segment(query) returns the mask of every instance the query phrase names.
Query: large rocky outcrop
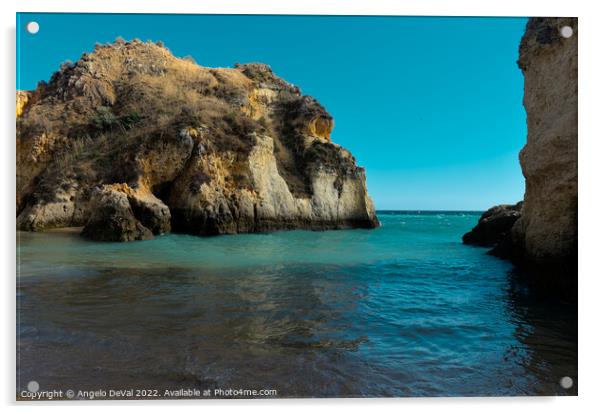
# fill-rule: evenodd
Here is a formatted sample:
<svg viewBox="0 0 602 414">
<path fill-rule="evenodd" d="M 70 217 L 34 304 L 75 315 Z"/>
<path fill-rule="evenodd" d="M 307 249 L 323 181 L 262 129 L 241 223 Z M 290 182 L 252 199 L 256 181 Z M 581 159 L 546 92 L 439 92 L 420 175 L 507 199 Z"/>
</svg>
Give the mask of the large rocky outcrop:
<svg viewBox="0 0 602 414">
<path fill-rule="evenodd" d="M 530 266 L 544 271 L 538 273 L 543 280 L 563 288 L 576 288 L 577 262 L 577 169 L 577 49 L 578 27 L 577 18 L 531 18 L 528 24 L 520 46 L 519 65 L 525 76 L 524 105 L 527 113 L 528 131 L 527 143 L 520 153 L 520 162 L 526 182 L 524 205 L 522 215 L 512 229 L 513 239 L 521 260 Z M 567 39 L 559 32 L 563 26 L 572 27 L 573 35 Z"/>
<path fill-rule="evenodd" d="M 17 224 L 20 229 L 37 231 L 55 227 L 85 226 L 83 234 L 93 239 L 122 241 L 144 239 L 172 230 L 205 235 L 298 228 L 323 229 L 378 226 L 378 222 L 366 188 L 364 171 L 349 152 L 329 140 L 334 120 L 314 98 L 302 95 L 298 88 L 277 77 L 267 65 L 251 64 L 215 69 L 199 66 L 190 59 L 177 59 L 159 43 L 117 40 L 114 44 L 96 47 L 93 53 L 83 55 L 77 62 L 63 64 L 47 84 L 42 82 L 35 91 L 17 93 Z"/>
<path fill-rule="evenodd" d="M 577 49 L 578 26 L 576 18 L 530 18 L 520 45 L 519 65 L 524 75 L 524 104 L 527 114 L 528 131 L 527 142 L 519 157 L 526 184 L 525 197 L 520 216 L 512 226 L 510 239 L 501 236 L 505 241 L 505 248 L 493 252 L 512 259 L 518 264 L 529 269 L 533 280 L 540 286 L 572 295 L 576 293 L 577 261 Z M 569 38 L 562 36 L 561 29 L 566 26 L 571 27 L 573 34 Z M 508 232 L 505 225 L 500 227 L 503 233 Z"/>
</svg>

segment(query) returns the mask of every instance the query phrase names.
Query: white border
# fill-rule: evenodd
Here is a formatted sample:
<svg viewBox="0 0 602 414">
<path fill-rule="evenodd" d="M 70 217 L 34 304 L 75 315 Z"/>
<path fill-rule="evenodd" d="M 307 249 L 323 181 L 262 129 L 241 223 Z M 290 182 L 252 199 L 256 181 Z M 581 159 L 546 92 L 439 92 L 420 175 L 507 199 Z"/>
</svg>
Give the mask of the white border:
<svg viewBox="0 0 602 414">
<path fill-rule="evenodd" d="M 19 2 L 19 11 L 42 12 L 99 12 L 128 13 L 209 13 L 232 14 L 322 14 L 355 15 L 418 15 L 489 16 L 573 16 L 580 10 L 579 1 L 547 1 L 507 0 L 493 4 L 485 1 L 471 0 L 402 0 L 398 1 L 386 0 L 287 0 L 213 0 L 193 1 L 157 0 L 142 2 L 135 0 L 74 1 L 64 0 L 53 1 L 35 0 L 23 0 Z"/>
<path fill-rule="evenodd" d="M 217 409 L 258 412 L 275 411 L 305 414 L 309 411 L 342 409 L 351 413 L 375 410 L 386 412 L 414 411 L 464 413 L 476 412 L 503 413 L 526 410 L 565 414 L 570 411 L 593 411 L 601 406 L 599 399 L 601 338 L 599 326 L 602 269 L 600 264 L 601 204 L 600 165 L 602 161 L 600 117 L 601 78 L 602 68 L 600 56 L 602 16 L 596 1 L 564 0 L 506 0 L 502 1 L 480 0 L 262 0 L 79 0 L 22 0 L 11 3 L 0 2 L 3 40 L 1 97 L 3 134 L 1 150 L 4 197 L 0 207 L 3 211 L 0 231 L 5 265 L 3 307 L 5 314 L 1 344 L 4 361 L 0 385 L 3 402 L 14 410 L 15 293 L 15 217 L 14 213 L 15 175 L 14 115 L 15 55 L 15 11 L 47 12 L 192 13 L 246 14 L 309 14 L 503 16 L 579 16 L 579 188 L 580 200 L 579 217 L 580 281 L 579 304 L 579 397 L 488 398 L 384 399 L 238 401 L 162 401 L 150 403 L 132 402 L 75 403 L 19 403 L 27 411 L 41 409 L 52 412 L 88 409 L 95 411 L 115 410 L 142 409 L 152 412 L 163 412 L 167 406 L 177 405 L 179 409 L 196 412 Z"/>
</svg>

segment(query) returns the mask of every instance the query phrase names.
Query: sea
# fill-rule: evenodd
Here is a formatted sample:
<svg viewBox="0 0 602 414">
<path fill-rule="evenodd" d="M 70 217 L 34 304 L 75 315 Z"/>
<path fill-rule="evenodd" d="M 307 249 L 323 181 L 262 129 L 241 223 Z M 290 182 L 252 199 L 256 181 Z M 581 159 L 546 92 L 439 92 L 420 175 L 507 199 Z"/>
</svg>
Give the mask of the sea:
<svg viewBox="0 0 602 414">
<path fill-rule="evenodd" d="M 80 237 L 77 232 L 17 233 L 17 398 L 23 399 L 27 390 L 72 392 L 68 398 L 119 398 L 126 390 L 141 398 L 244 398 L 576 395 L 578 386 L 577 363 L 577 313 L 575 305 L 536 294 L 525 282 L 528 278 L 508 262 L 486 254 L 488 249 L 463 245 L 460 238 L 476 224 L 481 212 L 378 211 L 381 228 L 328 231 L 295 231 L 203 237 L 179 234 L 160 235 L 153 240 L 124 243 L 91 242 Z"/>
</svg>

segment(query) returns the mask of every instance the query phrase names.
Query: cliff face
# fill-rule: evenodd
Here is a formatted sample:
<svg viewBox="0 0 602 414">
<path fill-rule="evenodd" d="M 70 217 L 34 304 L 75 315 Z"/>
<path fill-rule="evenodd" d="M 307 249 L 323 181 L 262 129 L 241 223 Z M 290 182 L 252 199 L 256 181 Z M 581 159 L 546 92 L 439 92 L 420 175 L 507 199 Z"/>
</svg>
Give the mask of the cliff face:
<svg viewBox="0 0 602 414">
<path fill-rule="evenodd" d="M 577 160 L 577 48 L 578 26 L 576 18 L 531 18 L 528 24 L 520 46 L 519 65 L 523 72 L 525 80 L 524 91 L 524 104 L 527 114 L 528 130 L 527 143 L 520 153 L 520 162 L 526 182 L 526 188 L 522 215 L 512 229 L 514 243 L 517 247 L 517 259 L 542 270 L 542 278 L 555 278 L 549 282 L 556 285 L 576 286 L 577 262 L 577 179 L 578 175 Z M 573 35 L 568 38 L 561 36 L 560 31 L 563 26 L 572 27 Z"/>
<path fill-rule="evenodd" d="M 538 284 L 553 290 L 560 290 L 571 295 L 575 294 L 577 283 L 577 104 L 577 43 L 578 27 L 576 18 L 530 18 L 520 45 L 519 65 L 524 75 L 524 104 L 527 114 L 528 132 L 527 143 L 520 153 L 520 162 L 526 185 L 523 208 L 506 208 L 494 215 L 490 214 L 496 207 L 485 213 L 477 226 L 463 238 L 465 243 L 494 246 L 491 253 L 510 259 L 526 268 Z M 570 26 L 574 32 L 567 39 L 561 35 L 561 27 Z M 508 236 L 508 223 L 512 227 Z"/>
<path fill-rule="evenodd" d="M 143 239 L 172 230 L 205 235 L 297 228 L 328 229 L 355 227 L 376 227 L 378 223 L 372 202 L 367 193 L 364 171 L 347 150 L 331 142 L 330 133 L 334 125 L 333 119 L 315 99 L 301 94 L 298 88 L 277 77 L 267 65 L 251 64 L 216 69 L 201 67 L 189 59 L 177 59 L 163 46 L 152 43 L 116 41 L 113 45 L 100 46 L 74 63 L 64 64 L 47 84 L 41 84 L 34 92 L 18 92 L 17 99 L 17 220 L 19 229 L 36 231 L 54 227 L 85 226 L 83 234 L 93 239 L 121 241 Z"/>
</svg>

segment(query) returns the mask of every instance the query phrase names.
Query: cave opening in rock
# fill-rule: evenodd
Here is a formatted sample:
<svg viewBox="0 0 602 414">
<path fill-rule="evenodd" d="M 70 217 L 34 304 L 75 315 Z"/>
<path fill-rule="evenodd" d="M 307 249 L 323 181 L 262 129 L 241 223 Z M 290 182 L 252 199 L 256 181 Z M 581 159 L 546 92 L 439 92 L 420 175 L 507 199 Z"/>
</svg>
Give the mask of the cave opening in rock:
<svg viewBox="0 0 602 414">
<path fill-rule="evenodd" d="M 169 200 L 170 200 L 173 183 L 173 181 L 170 181 L 154 185 L 151 190 L 152 194 L 165 204 L 167 206 L 171 208 L 169 204 Z"/>
</svg>

